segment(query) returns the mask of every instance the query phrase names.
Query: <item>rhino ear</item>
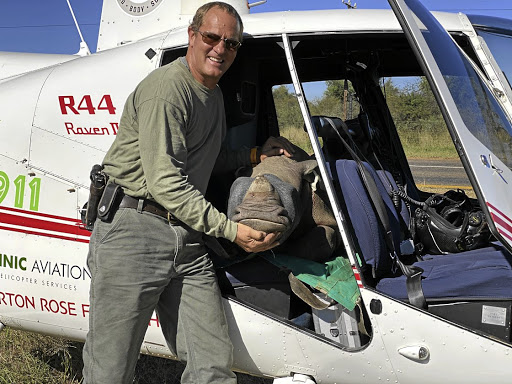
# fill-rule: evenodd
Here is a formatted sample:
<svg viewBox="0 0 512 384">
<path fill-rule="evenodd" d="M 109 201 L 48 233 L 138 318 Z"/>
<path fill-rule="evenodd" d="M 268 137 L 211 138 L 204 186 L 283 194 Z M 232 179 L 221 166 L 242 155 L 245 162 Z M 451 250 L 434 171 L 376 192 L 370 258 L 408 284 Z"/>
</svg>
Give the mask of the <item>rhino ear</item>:
<svg viewBox="0 0 512 384">
<path fill-rule="evenodd" d="M 307 176 L 313 174 L 314 170 L 318 167 L 317 161 L 315 160 L 307 160 L 299 163 L 301 166 L 302 173 L 304 178 L 307 178 Z"/>
</svg>

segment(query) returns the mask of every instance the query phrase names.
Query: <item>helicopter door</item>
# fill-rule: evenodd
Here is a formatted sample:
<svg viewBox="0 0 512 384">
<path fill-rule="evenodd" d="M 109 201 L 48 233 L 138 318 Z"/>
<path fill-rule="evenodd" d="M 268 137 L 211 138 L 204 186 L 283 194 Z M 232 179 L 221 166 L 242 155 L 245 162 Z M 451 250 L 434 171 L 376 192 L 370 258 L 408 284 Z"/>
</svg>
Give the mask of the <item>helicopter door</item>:
<svg viewBox="0 0 512 384">
<path fill-rule="evenodd" d="M 486 215 L 493 233 L 508 249 L 512 250 L 512 173 L 512 126 L 493 94 L 485 79 L 481 77 L 448 34 L 426 8 L 418 0 L 388 0 L 392 7 L 425 73 L 440 107 L 459 155 L 474 189 L 481 206 Z"/>
</svg>

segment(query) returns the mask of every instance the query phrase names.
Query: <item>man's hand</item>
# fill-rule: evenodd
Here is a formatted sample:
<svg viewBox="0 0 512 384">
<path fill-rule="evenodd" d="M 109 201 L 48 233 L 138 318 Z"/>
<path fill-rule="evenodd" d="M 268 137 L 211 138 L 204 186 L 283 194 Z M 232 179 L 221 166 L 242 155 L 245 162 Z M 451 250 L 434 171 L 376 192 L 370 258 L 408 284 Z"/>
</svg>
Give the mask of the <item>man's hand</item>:
<svg viewBox="0 0 512 384">
<path fill-rule="evenodd" d="M 274 233 L 267 234 L 263 232 L 255 230 L 250 227 L 240 223 L 237 223 L 237 236 L 234 242 L 247 252 L 255 253 L 264 251 L 270 249 L 279 245 L 278 238 L 278 234 Z"/>
<path fill-rule="evenodd" d="M 267 157 L 284 155 L 287 157 L 291 158 L 295 152 L 295 147 L 290 141 L 283 137 L 276 137 L 270 136 L 263 145 L 263 146 L 258 149 L 257 155 L 259 160 L 262 161 Z"/>
</svg>

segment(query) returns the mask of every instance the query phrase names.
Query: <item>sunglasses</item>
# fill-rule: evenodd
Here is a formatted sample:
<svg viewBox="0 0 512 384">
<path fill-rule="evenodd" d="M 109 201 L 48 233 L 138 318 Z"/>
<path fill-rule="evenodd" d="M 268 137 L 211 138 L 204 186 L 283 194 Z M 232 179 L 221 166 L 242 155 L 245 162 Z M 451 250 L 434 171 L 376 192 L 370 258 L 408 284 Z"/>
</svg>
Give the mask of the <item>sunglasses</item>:
<svg viewBox="0 0 512 384">
<path fill-rule="evenodd" d="M 201 34 L 203 42 L 211 46 L 217 45 L 221 40 L 224 41 L 226 49 L 233 51 L 237 51 L 241 45 L 240 41 L 233 39 L 224 38 L 214 33 L 206 31 L 207 32 L 203 32 L 199 30 L 194 31 Z"/>
</svg>

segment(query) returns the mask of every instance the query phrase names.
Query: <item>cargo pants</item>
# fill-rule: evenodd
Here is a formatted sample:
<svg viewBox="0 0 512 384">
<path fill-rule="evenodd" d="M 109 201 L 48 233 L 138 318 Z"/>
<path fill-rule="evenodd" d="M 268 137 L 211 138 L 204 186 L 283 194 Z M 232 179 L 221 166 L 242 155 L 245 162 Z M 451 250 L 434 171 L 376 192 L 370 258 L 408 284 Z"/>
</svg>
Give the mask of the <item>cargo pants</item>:
<svg viewBox="0 0 512 384">
<path fill-rule="evenodd" d="M 161 328 L 170 349 L 186 366 L 181 379 L 181 384 L 236 384 L 236 375 L 231 371 L 233 356 L 233 348 L 228 335 L 227 324 L 217 280 L 212 263 L 201 240 L 201 234 L 184 226 L 170 224 L 163 218 L 147 213 L 128 208 L 120 208 L 115 214 L 111 224 L 97 220 L 90 241 L 90 248 L 87 261 L 91 274 L 89 328 L 83 354 L 84 366 L 84 383 L 89 384 L 127 384 L 133 381 L 135 368 L 146 331 L 154 310 L 156 310 Z"/>
</svg>

